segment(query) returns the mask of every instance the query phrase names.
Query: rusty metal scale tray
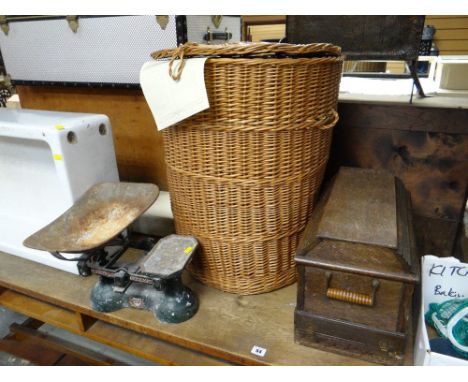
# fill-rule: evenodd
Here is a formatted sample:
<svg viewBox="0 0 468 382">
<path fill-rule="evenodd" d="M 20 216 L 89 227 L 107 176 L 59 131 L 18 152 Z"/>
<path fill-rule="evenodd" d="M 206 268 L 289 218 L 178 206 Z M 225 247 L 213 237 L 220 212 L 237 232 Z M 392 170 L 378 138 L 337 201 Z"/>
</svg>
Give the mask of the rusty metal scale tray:
<svg viewBox="0 0 468 382">
<path fill-rule="evenodd" d="M 26 239 L 23 244 L 28 247 L 49 252 L 80 253 L 104 246 L 123 231 L 149 208 L 156 200 L 159 194 L 159 188 L 152 184 L 116 182 L 97 183 L 80 197 L 71 208 L 55 220 Z"/>
</svg>

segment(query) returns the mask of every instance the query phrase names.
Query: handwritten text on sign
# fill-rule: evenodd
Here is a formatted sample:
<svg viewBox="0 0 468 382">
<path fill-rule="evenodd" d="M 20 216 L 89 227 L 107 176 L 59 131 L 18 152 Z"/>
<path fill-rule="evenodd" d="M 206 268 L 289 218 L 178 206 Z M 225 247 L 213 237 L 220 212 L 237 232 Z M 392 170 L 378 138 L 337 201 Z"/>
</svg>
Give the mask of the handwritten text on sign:
<svg viewBox="0 0 468 382">
<path fill-rule="evenodd" d="M 440 303 L 450 299 L 466 298 L 468 295 L 468 264 L 463 263 L 454 258 L 441 258 L 428 255 L 423 257 L 422 268 L 422 281 L 424 300 L 424 308 L 427 312 L 429 303 Z"/>
</svg>

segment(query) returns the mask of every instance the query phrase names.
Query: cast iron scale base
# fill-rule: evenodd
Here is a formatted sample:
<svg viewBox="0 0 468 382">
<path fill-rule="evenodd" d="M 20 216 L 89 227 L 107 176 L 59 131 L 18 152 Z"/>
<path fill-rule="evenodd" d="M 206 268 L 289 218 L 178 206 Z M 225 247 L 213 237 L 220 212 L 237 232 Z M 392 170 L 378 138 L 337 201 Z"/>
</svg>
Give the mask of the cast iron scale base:
<svg viewBox="0 0 468 382">
<path fill-rule="evenodd" d="M 198 310 L 198 301 L 194 293 L 182 283 L 181 276 L 184 269 L 190 261 L 198 246 L 197 240 L 193 236 L 170 235 L 150 245 L 146 254 L 135 262 L 123 263 L 118 262 L 130 246 L 127 227 L 152 205 L 159 195 L 159 189 L 154 184 L 120 183 L 101 183 L 92 187 L 67 211 L 51 223 L 26 239 L 23 244 L 30 248 L 46 251 L 55 257 L 65 261 L 77 261 L 80 274 L 86 276 L 93 274 L 99 275 L 99 280 L 91 291 L 91 304 L 93 309 L 100 312 L 110 312 L 128 307 L 151 310 L 159 321 L 169 323 L 178 323 L 190 319 Z M 65 254 L 79 254 L 76 258 Z"/>
</svg>

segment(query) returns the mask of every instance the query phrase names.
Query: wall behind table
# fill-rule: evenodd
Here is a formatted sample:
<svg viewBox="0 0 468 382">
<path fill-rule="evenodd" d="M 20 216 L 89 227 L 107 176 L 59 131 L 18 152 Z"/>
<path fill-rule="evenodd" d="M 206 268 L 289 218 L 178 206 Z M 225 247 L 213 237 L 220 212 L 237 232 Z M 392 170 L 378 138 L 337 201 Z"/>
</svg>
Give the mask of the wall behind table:
<svg viewBox="0 0 468 382">
<path fill-rule="evenodd" d="M 401 179 L 411 193 L 418 231 L 426 252 L 441 255 L 451 255 L 460 221 L 468 180 L 468 110 L 419 107 L 408 105 L 385 105 L 339 102 L 340 121 L 335 129 L 328 176 L 332 175 L 340 165 L 388 169 Z M 162 134 L 157 132 L 152 115 L 140 90 L 116 89 L 96 89 L 17 86 L 23 108 L 64 111 L 100 113 L 108 115 L 112 123 L 119 171 L 122 180 L 129 181 L 157 183 L 162 189 L 167 190 Z"/>
<path fill-rule="evenodd" d="M 436 32 L 434 36 L 434 41 L 439 49 L 440 51 L 440 55 L 468 55 L 468 15 L 458 15 L 456 16 L 426 16 L 425 25 L 431 25 L 436 28 Z"/>
<path fill-rule="evenodd" d="M 162 190 L 167 190 L 166 170 L 164 162 L 164 152 L 162 134 L 157 131 L 153 117 L 140 89 L 119 89 L 75 88 L 32 86 L 16 86 L 23 108 L 59 111 L 96 113 L 108 115 L 112 125 L 118 167 L 121 181 L 150 182 L 157 184 Z"/>
<path fill-rule="evenodd" d="M 332 148 L 327 177 L 333 175 L 341 165 L 366 168 L 387 169 L 400 178 L 411 194 L 416 227 L 424 252 L 442 256 L 452 255 L 457 233 L 460 227 L 468 183 L 468 110 L 458 109 L 418 107 L 407 105 L 386 105 L 340 102 L 339 107 L 340 120 L 334 132 Z"/>
</svg>

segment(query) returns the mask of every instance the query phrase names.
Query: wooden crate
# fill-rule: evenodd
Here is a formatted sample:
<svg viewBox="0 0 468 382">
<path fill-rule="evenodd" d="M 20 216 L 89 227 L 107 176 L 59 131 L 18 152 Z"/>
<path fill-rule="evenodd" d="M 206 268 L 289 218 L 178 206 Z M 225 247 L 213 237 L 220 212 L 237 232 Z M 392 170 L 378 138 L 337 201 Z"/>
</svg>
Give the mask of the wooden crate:
<svg viewBox="0 0 468 382">
<path fill-rule="evenodd" d="M 303 234 L 295 260 L 298 266 L 299 280 L 297 306 L 295 312 L 295 340 L 301 344 L 343 354 L 351 354 L 359 358 L 390 365 L 403 364 L 405 350 L 408 343 L 412 343 L 409 329 L 411 324 L 413 291 L 419 282 L 419 261 L 417 257 L 409 198 L 402 184 L 387 171 L 371 170 L 342 167 L 316 208 Z"/>
</svg>

